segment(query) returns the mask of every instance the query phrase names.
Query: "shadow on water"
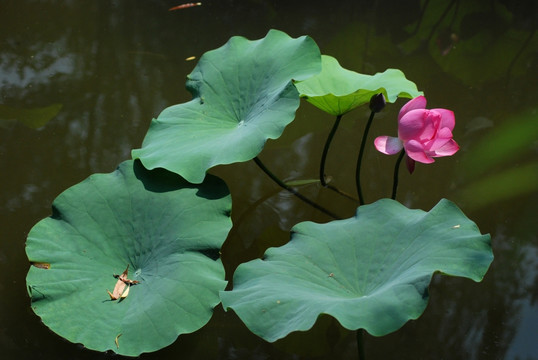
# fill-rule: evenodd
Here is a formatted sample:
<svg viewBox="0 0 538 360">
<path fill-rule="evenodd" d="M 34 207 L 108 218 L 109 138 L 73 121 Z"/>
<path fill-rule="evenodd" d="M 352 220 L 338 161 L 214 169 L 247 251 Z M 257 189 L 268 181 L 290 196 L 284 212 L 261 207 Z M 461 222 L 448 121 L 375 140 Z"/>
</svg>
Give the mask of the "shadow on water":
<svg viewBox="0 0 538 360">
<path fill-rule="evenodd" d="M 187 59 L 223 45 L 231 35 L 242 35 L 252 39 L 263 37 L 271 27 L 295 36 L 312 35 L 324 53 L 335 56 L 347 68 L 370 74 L 398 67 L 427 94 L 430 108 L 445 107 L 455 111 L 457 123 L 454 135 L 462 150 L 451 159 L 441 159 L 431 166 L 418 166 L 413 175 L 401 175 L 400 201 L 408 206 L 428 210 L 442 197 L 454 199 L 484 233 L 491 233 L 495 259 L 483 283 L 437 276 L 430 287 L 430 302 L 423 316 L 394 333 L 381 338 L 365 337 L 366 354 L 373 359 L 538 359 L 535 336 L 538 331 L 538 245 L 535 222 L 538 176 L 536 157 L 537 122 L 536 89 L 538 46 L 535 2 L 430 0 L 406 2 L 324 1 L 205 1 L 201 7 L 168 13 L 167 9 L 178 3 L 164 0 L 134 1 L 123 0 L 61 1 L 4 0 L 0 6 L 0 106 L 16 109 L 42 109 L 60 103 L 62 108 L 36 130 L 14 121 L 0 127 L 0 239 L 0 349 L 8 358 L 75 359 L 97 359 L 113 357 L 84 349 L 52 333 L 30 309 L 24 281 L 29 265 L 24 252 L 25 236 L 39 219 L 49 216 L 52 200 L 62 191 L 96 172 L 109 172 L 130 156 L 130 150 L 139 147 L 152 118 L 167 106 L 190 100 L 183 82 L 196 63 Z M 195 334 L 183 335 L 171 346 L 140 358 L 237 359 L 311 359 L 356 358 L 355 336 L 331 318 L 322 316 L 312 330 L 269 344 L 249 332 L 234 314 L 217 307 L 210 323 Z M 211 172 L 225 179 L 233 196 L 233 219 L 236 224 L 222 250 L 228 277 L 239 263 L 261 256 L 268 247 L 287 243 L 291 226 L 305 220 L 324 222 L 331 220 L 278 188 L 251 162 L 214 168 Z M 280 139 L 269 142 L 260 157 L 285 180 L 315 178 L 324 140 L 334 120 L 305 103 Z M 360 136 L 369 112 L 363 108 L 345 116 L 328 159 L 328 172 L 343 190 L 354 192 L 353 167 Z M 367 149 L 365 176 L 367 203 L 389 195 L 393 160 Z M 346 216 L 353 214 L 357 205 L 311 183 L 300 190 Z M 395 120 L 401 101 L 377 116 L 370 137 L 394 133 Z"/>
</svg>

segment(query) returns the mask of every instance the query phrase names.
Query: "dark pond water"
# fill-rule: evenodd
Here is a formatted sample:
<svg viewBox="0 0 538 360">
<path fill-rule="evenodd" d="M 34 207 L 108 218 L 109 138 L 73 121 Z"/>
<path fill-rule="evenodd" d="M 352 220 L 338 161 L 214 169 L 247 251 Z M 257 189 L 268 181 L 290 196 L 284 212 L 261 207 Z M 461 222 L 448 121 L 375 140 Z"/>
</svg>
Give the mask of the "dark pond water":
<svg viewBox="0 0 538 360">
<path fill-rule="evenodd" d="M 410 207 L 428 210 L 442 198 L 452 199 L 486 233 L 491 233 L 495 259 L 483 282 L 435 276 L 430 288 L 430 302 L 423 316 L 390 335 L 378 338 L 366 335 L 365 346 L 368 359 L 538 359 L 538 253 L 537 230 L 538 139 L 536 2 L 532 1 L 333 1 L 207 0 L 195 8 L 172 12 L 166 10 L 182 2 L 167 0 L 115 0 L 61 1 L 1 0 L 0 5 L 0 119 L 0 350 L 3 358 L 34 359 L 100 359 L 114 356 L 87 350 L 52 333 L 31 310 L 24 280 L 29 267 L 24 248 L 27 233 L 37 221 L 50 215 L 51 202 L 60 192 L 97 172 L 109 172 L 130 156 L 130 149 L 139 147 L 151 120 L 168 106 L 191 99 L 183 84 L 196 62 L 184 60 L 221 46 L 234 34 L 257 40 L 274 27 L 294 36 L 311 35 L 325 54 L 334 55 L 346 68 L 370 74 L 398 67 L 426 93 L 430 106 L 454 109 L 457 123 L 454 133 L 461 149 L 455 156 L 417 167 L 413 175 L 402 172 L 398 199 Z M 211 321 L 197 333 L 180 336 L 173 345 L 154 353 L 141 355 L 142 359 L 356 359 L 355 335 L 330 318 L 321 318 L 312 330 L 270 344 L 251 334 L 231 311 L 226 313 L 218 306 Z M 223 259 L 229 274 L 241 263 L 260 256 L 267 247 L 286 243 L 290 227 L 303 220 L 328 221 L 328 217 L 305 205 L 276 186 L 251 162 L 211 170 L 226 181 L 233 195 L 234 229 L 223 247 Z M 304 102 L 295 120 L 278 140 L 268 142 L 260 158 L 285 180 L 316 177 L 319 157 L 333 119 Z M 368 115 L 367 109 L 359 109 L 345 117 L 329 157 L 327 171 L 345 191 L 354 192 L 353 169 L 361 133 Z M 367 203 L 389 195 L 394 158 L 382 155 L 368 146 L 363 173 Z M 5 115 L 10 111 L 52 106 L 52 114 L 62 105 L 58 114 L 36 130 Z M 312 185 L 301 190 L 344 216 L 351 216 L 358 205 Z M 387 107 L 376 119 L 371 136 L 394 133 L 395 119 L 402 102 Z"/>
</svg>

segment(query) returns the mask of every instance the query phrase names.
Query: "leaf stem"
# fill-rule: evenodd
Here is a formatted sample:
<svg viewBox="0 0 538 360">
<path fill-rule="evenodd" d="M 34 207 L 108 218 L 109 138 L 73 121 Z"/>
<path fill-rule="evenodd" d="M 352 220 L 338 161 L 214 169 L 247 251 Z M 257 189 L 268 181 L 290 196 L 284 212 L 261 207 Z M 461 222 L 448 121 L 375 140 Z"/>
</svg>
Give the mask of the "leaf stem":
<svg viewBox="0 0 538 360">
<path fill-rule="evenodd" d="M 327 187 L 327 184 L 325 178 L 325 164 L 329 148 L 335 133 L 338 127 L 342 117 L 342 115 L 337 115 L 336 119 L 330 133 L 329 134 L 325 143 L 321 159 L 319 175 L 320 181 L 322 186 Z"/>
<path fill-rule="evenodd" d="M 376 112 L 372 110 L 364 131 L 362 139 L 356 167 L 356 177 L 355 175 L 357 191 L 359 198 L 359 205 L 363 205 L 365 202 L 360 183 L 360 174 L 364 150 L 369 130 Z"/>
<path fill-rule="evenodd" d="M 397 189 L 398 185 L 398 181 L 399 167 L 402 160 L 405 154 L 405 150 L 402 149 L 397 159 L 395 166 L 393 178 L 393 185 L 391 199 L 395 200 L 396 198 Z"/>
<path fill-rule="evenodd" d="M 300 199 L 304 202 L 319 210 L 329 216 L 335 219 L 340 219 L 342 218 L 326 209 L 320 205 L 309 199 L 303 195 L 293 188 L 287 185 L 282 181 L 267 168 L 261 161 L 257 156 L 253 160 L 258 166 L 263 171 L 275 182 L 281 187 L 288 191 Z"/>
<path fill-rule="evenodd" d="M 356 329 L 356 334 L 358 353 L 358 359 L 361 360 L 365 360 L 364 344 L 363 337 L 363 329 L 358 329 L 357 331 Z"/>
<path fill-rule="evenodd" d="M 358 201 L 353 196 L 339 189 L 338 188 L 327 183 L 325 175 L 325 168 L 326 160 L 331 143 L 334 136 L 336 132 L 340 122 L 343 115 L 337 115 L 336 119 L 330 132 L 325 143 L 320 163 L 319 178 L 321 185 L 353 201 Z"/>
</svg>

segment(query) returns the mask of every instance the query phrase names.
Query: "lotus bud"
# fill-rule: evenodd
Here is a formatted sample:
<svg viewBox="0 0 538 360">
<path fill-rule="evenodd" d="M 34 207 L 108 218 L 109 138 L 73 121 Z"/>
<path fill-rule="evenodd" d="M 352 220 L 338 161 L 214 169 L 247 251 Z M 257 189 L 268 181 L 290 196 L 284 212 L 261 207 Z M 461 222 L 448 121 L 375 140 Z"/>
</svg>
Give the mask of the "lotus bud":
<svg viewBox="0 0 538 360">
<path fill-rule="evenodd" d="M 377 94 L 376 94 L 371 97 L 369 107 L 371 111 L 377 113 L 381 111 L 385 106 L 386 105 L 386 101 L 384 95 L 381 93 Z"/>
</svg>

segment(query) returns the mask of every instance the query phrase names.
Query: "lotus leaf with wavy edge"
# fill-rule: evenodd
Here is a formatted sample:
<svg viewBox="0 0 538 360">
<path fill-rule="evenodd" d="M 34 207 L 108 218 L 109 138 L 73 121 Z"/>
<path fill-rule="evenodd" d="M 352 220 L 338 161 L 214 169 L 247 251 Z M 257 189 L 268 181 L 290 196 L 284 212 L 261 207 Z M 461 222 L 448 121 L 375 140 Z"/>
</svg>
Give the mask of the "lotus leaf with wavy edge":
<svg viewBox="0 0 538 360">
<path fill-rule="evenodd" d="M 35 225 L 29 233 L 26 248 L 28 258 L 33 264 L 27 276 L 28 291 L 32 301 L 32 308 L 49 328 L 68 340 L 98 351 L 112 350 L 123 355 L 136 356 L 143 352 L 154 351 L 170 344 L 181 334 L 194 332 L 207 323 L 212 315 L 212 310 L 219 302 L 219 291 L 225 289 L 224 269 L 219 257 L 219 250 L 231 227 L 231 199 L 226 185 L 216 177 L 210 176 L 200 185 L 190 184 L 175 174 L 162 170 L 147 171 L 139 162 L 128 161 L 121 164 L 117 170 L 109 174 L 96 174 L 60 194 L 53 203 L 53 214 Z M 140 282 L 130 286 L 128 297 L 113 302 L 106 291 L 113 289 L 118 280 L 113 274 L 120 274 L 129 266 L 128 279 Z"/>
<path fill-rule="evenodd" d="M 419 318 L 428 303 L 428 286 L 435 272 L 481 280 L 493 259 L 489 235 L 481 235 L 477 227 L 450 201 L 442 200 L 429 212 L 409 209 L 393 200 L 383 199 L 373 204 L 359 207 L 355 217 L 322 224 L 310 222 L 299 223 L 293 228 L 291 242 L 281 247 L 268 249 L 263 258 L 239 265 L 234 275 L 232 291 L 220 292 L 224 309 L 233 309 L 250 330 L 264 339 L 271 342 L 284 337 L 291 332 L 310 329 L 320 314 L 328 314 L 334 317 L 347 329 L 354 330 L 361 328 L 376 336 L 382 336 L 397 330 L 409 320 Z"/>
<path fill-rule="evenodd" d="M 233 37 L 222 47 L 205 53 L 187 80 L 187 88 L 193 95 L 192 101 L 167 108 L 151 124 L 141 148 L 132 151 L 133 158 L 139 158 L 147 169 L 161 167 L 181 175 L 190 182 L 201 183 L 207 170 L 217 165 L 247 161 L 259 155 L 267 140 L 279 138 L 284 129 L 294 118 L 300 103 L 299 95 L 291 79 L 303 80 L 321 71 L 321 57 L 319 49 L 311 38 L 305 36 L 294 39 L 277 30 L 271 30 L 263 39 L 250 41 L 242 37 Z"/>
<path fill-rule="evenodd" d="M 342 67 L 335 58 L 322 54 L 322 71 L 317 75 L 305 80 L 296 82 L 295 84 L 301 96 L 318 108 L 332 115 L 342 115 L 364 104 L 368 103 L 373 95 L 383 93 L 388 102 L 395 102 L 398 97 L 413 98 L 422 94 L 413 82 L 406 79 L 404 74 L 398 69 L 388 69 L 384 72 L 373 75 L 367 75 L 348 70 Z"/>
</svg>

